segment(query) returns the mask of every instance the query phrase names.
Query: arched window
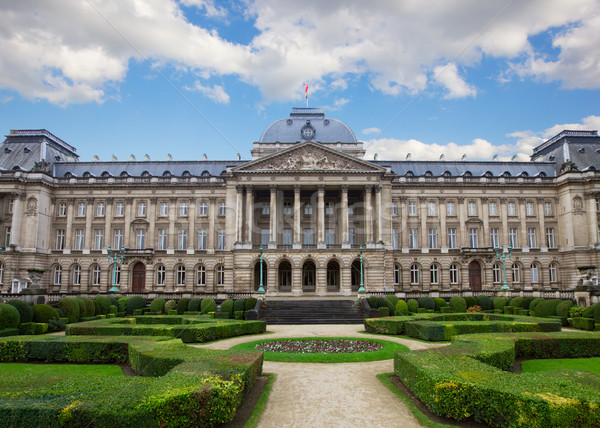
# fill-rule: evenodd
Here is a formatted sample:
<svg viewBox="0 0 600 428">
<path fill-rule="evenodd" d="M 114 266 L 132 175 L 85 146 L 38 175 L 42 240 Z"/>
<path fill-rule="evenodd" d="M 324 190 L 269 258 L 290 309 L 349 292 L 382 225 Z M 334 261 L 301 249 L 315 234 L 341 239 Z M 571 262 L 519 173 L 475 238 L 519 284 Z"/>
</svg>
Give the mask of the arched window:
<svg viewBox="0 0 600 428">
<path fill-rule="evenodd" d="M 101 176 L 105 178 L 111 177 L 111 174 L 109 172 L 105 171 L 103 172 L 102 172 Z"/>
<path fill-rule="evenodd" d="M 517 283 L 521 281 L 520 276 L 520 268 L 518 264 L 514 263 L 513 265 L 512 263 L 512 281 L 513 283 Z"/>
<path fill-rule="evenodd" d="M 156 285 L 164 286 L 166 283 L 166 269 L 164 265 L 160 265 L 157 267 L 156 274 Z"/>
<path fill-rule="evenodd" d="M 395 264 L 394 267 L 394 273 L 393 280 L 395 285 L 399 285 L 401 282 L 401 273 L 400 266 L 397 264 Z"/>
<path fill-rule="evenodd" d="M 62 268 L 61 266 L 57 266 L 54 268 L 53 275 L 53 285 L 61 285 L 62 279 Z"/>
<path fill-rule="evenodd" d="M 439 269 L 437 265 L 434 264 L 430 266 L 430 283 L 433 284 L 439 284 Z"/>
<path fill-rule="evenodd" d="M 92 285 L 100 285 L 101 269 L 99 265 L 94 265 L 92 269 Z"/>
<path fill-rule="evenodd" d="M 453 284 L 457 284 L 458 282 L 458 268 L 456 264 L 451 264 L 449 268 L 450 278 L 450 283 Z"/>
<path fill-rule="evenodd" d="M 551 263 L 549 267 L 549 272 L 550 282 L 558 282 L 558 271 L 557 266 L 555 263 Z"/>
<path fill-rule="evenodd" d="M 278 269 L 279 287 L 281 291 L 291 291 L 292 277 L 292 268 L 290 262 L 284 259 L 279 265 Z"/>
<path fill-rule="evenodd" d="M 327 287 L 329 291 L 339 290 L 340 282 L 340 267 L 337 262 L 332 260 L 327 265 Z"/>
<path fill-rule="evenodd" d="M 225 270 L 224 265 L 218 265 L 216 268 L 216 277 L 217 285 L 224 285 L 225 281 Z"/>
<path fill-rule="evenodd" d="M 495 263 L 493 266 L 493 281 L 494 283 L 498 283 L 502 282 L 501 272 L 501 268 L 499 263 Z"/>
<path fill-rule="evenodd" d="M 303 287 L 310 289 L 314 288 L 316 284 L 316 268 L 314 262 L 308 261 L 303 265 L 302 274 L 303 281 L 302 283 Z"/>
<path fill-rule="evenodd" d="M 123 178 L 129 177 L 129 173 L 126 171 L 122 171 L 120 175 L 120 177 L 124 177 Z"/>
<path fill-rule="evenodd" d="M 177 267 L 176 274 L 176 285 L 180 286 L 185 285 L 186 274 L 185 267 L 181 265 Z"/>
<path fill-rule="evenodd" d="M 196 285 L 202 286 L 206 285 L 206 273 L 205 266 L 203 265 L 198 265 L 196 268 Z"/>
<path fill-rule="evenodd" d="M 538 265 L 534 263 L 530 266 L 531 279 L 531 283 L 535 283 L 539 282 L 539 274 Z"/>
<path fill-rule="evenodd" d="M 410 270 L 411 280 L 411 284 L 419 284 L 420 282 L 420 273 L 419 266 L 415 264 L 412 264 Z"/>
<path fill-rule="evenodd" d="M 170 177 L 172 176 L 171 172 L 167 170 L 168 171 L 164 171 L 163 173 L 163 177 Z"/>
</svg>

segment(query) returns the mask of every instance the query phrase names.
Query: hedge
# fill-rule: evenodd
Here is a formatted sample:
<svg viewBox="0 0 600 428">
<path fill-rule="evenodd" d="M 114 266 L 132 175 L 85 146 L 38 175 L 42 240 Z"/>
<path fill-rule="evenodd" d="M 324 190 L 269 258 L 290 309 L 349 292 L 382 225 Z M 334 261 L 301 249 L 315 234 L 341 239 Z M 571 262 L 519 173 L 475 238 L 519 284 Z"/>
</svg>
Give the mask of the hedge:
<svg viewBox="0 0 600 428">
<path fill-rule="evenodd" d="M 233 310 L 235 314 L 235 312 L 237 312 L 241 311 L 243 313 L 245 309 L 245 299 L 236 299 L 234 302 Z"/>
<path fill-rule="evenodd" d="M 506 305 L 507 307 L 508 299 L 505 297 L 495 297 L 492 299 L 493 307 L 494 309 L 498 309 L 502 310 Z"/>
<path fill-rule="evenodd" d="M 547 317 L 552 315 L 556 315 L 556 310 L 558 305 L 561 301 L 558 299 L 552 299 L 550 300 L 545 300 L 537 304 L 533 312 L 534 316 L 539 317 Z"/>
<path fill-rule="evenodd" d="M 233 315 L 234 301 L 230 299 L 227 299 L 221 303 L 220 310 L 221 313 L 227 313 L 229 318 L 233 318 Z"/>
<path fill-rule="evenodd" d="M 407 388 L 421 400 L 435 414 L 460 420 L 472 418 L 476 421 L 498 427 L 518 426 L 535 427 L 600 426 L 600 390 L 577 382 L 578 374 L 571 372 L 565 372 L 558 375 L 547 372 L 517 374 L 501 370 L 511 367 L 516 357 L 531 358 L 566 358 L 600 356 L 600 337 L 593 333 L 562 333 L 514 333 L 456 336 L 451 345 L 433 350 L 396 352 L 394 362 L 395 372 Z"/>
<path fill-rule="evenodd" d="M 403 300 L 399 299 L 396 303 L 395 310 L 395 315 L 398 316 L 407 316 L 409 315 L 409 311 L 407 303 Z"/>
<path fill-rule="evenodd" d="M 135 309 L 142 309 L 146 307 L 147 306 L 147 302 L 145 298 L 141 296 L 134 296 L 127 298 L 127 299 L 125 303 L 125 313 L 128 314 L 133 314 Z"/>
<path fill-rule="evenodd" d="M 207 314 L 210 312 L 215 312 L 216 310 L 216 302 L 211 298 L 204 298 L 201 303 L 201 313 L 203 314 Z"/>
<path fill-rule="evenodd" d="M 49 319 L 54 319 L 58 320 L 59 316 L 56 310 L 50 306 L 45 304 L 37 304 L 32 306 L 33 314 L 33 322 L 40 323 L 48 323 Z"/>
<path fill-rule="evenodd" d="M 187 311 L 190 312 L 200 312 L 200 307 L 202 299 L 197 298 L 193 298 L 189 300 Z"/>
<path fill-rule="evenodd" d="M 79 308 L 79 317 L 87 317 L 87 307 L 83 298 L 79 297 L 72 299 L 78 304 Z"/>
<path fill-rule="evenodd" d="M 466 295 L 465 300 L 467 304 L 467 309 L 471 307 L 479 305 L 478 304 L 478 302 L 476 298 L 472 296 L 467 296 Z"/>
<path fill-rule="evenodd" d="M 429 297 L 419 297 L 417 300 L 420 309 L 421 308 L 435 310 L 435 302 L 433 298 Z"/>
<path fill-rule="evenodd" d="M 29 322 L 25 323 L 21 323 L 19 326 L 19 334 L 24 335 L 31 335 L 42 334 L 47 332 L 49 328 L 48 324 L 44 323 L 38 323 Z"/>
<path fill-rule="evenodd" d="M 252 297 L 245 300 L 245 311 L 253 310 L 255 308 L 257 301 L 257 299 Z"/>
<path fill-rule="evenodd" d="M 457 313 L 465 312 L 467 308 L 467 303 L 465 299 L 459 296 L 454 296 L 450 298 L 450 300 L 449 304 L 452 311 L 452 312 Z"/>
<path fill-rule="evenodd" d="M 18 327 L 20 323 L 20 314 L 16 307 L 7 303 L 0 303 L 0 329 L 13 329 Z"/>
<path fill-rule="evenodd" d="M 545 300 L 546 299 L 540 298 L 534 298 L 530 303 L 528 309 L 531 311 L 533 311 L 537 305 L 539 303 Z"/>
<path fill-rule="evenodd" d="M 18 310 L 20 317 L 20 322 L 23 323 L 32 322 L 33 318 L 33 312 L 32 307 L 30 304 L 18 299 L 14 299 L 7 302 L 9 304 L 13 306 Z"/>
<path fill-rule="evenodd" d="M 595 319 L 593 318 L 577 317 L 576 318 L 572 318 L 572 324 L 573 328 L 579 329 L 582 330 L 594 331 L 595 329 Z"/>
<path fill-rule="evenodd" d="M 562 317 L 568 317 L 569 315 L 569 309 L 573 306 L 573 302 L 570 300 L 564 300 L 557 305 L 556 310 L 556 315 Z"/>
<path fill-rule="evenodd" d="M 88 298 L 83 298 L 84 303 L 86 307 L 86 312 L 88 317 L 95 316 L 96 314 L 96 307 L 93 300 Z"/>
<path fill-rule="evenodd" d="M 183 315 L 184 312 L 187 311 L 190 299 L 188 298 L 182 298 L 178 300 L 176 308 L 179 315 Z"/>
<path fill-rule="evenodd" d="M 164 309 L 164 313 L 168 315 L 168 311 L 175 310 L 176 310 L 177 302 L 174 300 L 168 300 L 165 304 Z"/>
<path fill-rule="evenodd" d="M 75 299 L 71 298 L 63 298 L 58 302 L 57 306 L 62 312 L 64 316 L 68 318 L 68 323 L 75 323 L 79 321 L 80 317 L 83 317 L 80 312 L 80 306 L 79 302 Z"/>
<path fill-rule="evenodd" d="M 166 301 L 164 298 L 160 297 L 159 298 L 155 298 L 150 304 L 150 311 L 154 313 L 161 313 L 161 315 L 164 311 L 164 308 Z"/>
<path fill-rule="evenodd" d="M 445 299 L 437 297 L 438 298 L 434 298 L 435 310 L 436 312 L 440 312 L 442 310 L 440 309 L 449 306 L 445 300 Z"/>
<path fill-rule="evenodd" d="M 481 296 L 477 296 L 476 301 L 477 299 L 477 303 L 482 309 L 483 310 L 490 310 L 494 309 L 492 300 L 490 297 L 483 295 L 479 295 Z"/>
<path fill-rule="evenodd" d="M 522 303 L 524 299 L 523 297 L 515 297 L 510 300 L 509 306 L 516 307 L 522 307 Z"/>
<path fill-rule="evenodd" d="M 415 299 L 410 299 L 407 301 L 407 305 L 410 313 L 417 313 L 419 308 L 419 305 L 417 300 Z"/>
</svg>

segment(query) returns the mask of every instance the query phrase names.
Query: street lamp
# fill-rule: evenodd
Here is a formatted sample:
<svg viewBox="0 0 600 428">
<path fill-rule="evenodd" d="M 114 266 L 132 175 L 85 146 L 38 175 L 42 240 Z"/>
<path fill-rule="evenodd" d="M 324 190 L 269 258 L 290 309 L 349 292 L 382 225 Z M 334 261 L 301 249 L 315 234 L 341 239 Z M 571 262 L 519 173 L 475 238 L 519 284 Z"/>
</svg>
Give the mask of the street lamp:
<svg viewBox="0 0 600 428">
<path fill-rule="evenodd" d="M 507 257 L 512 260 L 512 253 L 511 255 L 512 248 L 509 244 L 507 248 L 508 251 L 501 250 L 498 246 L 495 247 L 496 259 L 502 261 L 503 271 L 504 276 L 503 283 L 501 290 L 504 291 L 509 291 L 510 289 L 507 284 L 506 267 L 506 261 Z"/>
<path fill-rule="evenodd" d="M 365 287 L 364 289 L 363 272 L 363 247 L 361 244 L 360 249 L 360 286 L 358 290 L 358 293 L 365 293 L 366 291 Z"/>
<path fill-rule="evenodd" d="M 109 263 L 114 263 L 113 275 L 112 288 L 108 291 L 113 292 L 118 292 L 119 290 L 117 287 L 116 281 L 117 269 L 117 265 L 118 261 L 124 262 L 122 261 L 124 260 L 125 248 L 121 246 L 121 250 L 113 251 L 110 246 L 107 248 L 108 258 Z"/>
<path fill-rule="evenodd" d="M 263 248 L 261 244 L 259 251 L 260 249 L 260 255 L 259 260 L 260 266 L 260 272 L 259 287 L 257 291 L 259 293 L 265 293 L 265 290 L 263 286 Z"/>
</svg>

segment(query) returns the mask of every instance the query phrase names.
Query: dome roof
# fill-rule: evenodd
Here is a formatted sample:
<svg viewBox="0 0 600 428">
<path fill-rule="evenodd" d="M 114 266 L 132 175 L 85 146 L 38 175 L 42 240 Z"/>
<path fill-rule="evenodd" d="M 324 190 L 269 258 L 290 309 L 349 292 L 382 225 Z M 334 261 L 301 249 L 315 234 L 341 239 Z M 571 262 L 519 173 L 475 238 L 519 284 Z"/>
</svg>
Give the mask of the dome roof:
<svg viewBox="0 0 600 428">
<path fill-rule="evenodd" d="M 326 118 L 324 113 L 319 108 L 293 108 L 289 118 L 276 120 L 266 127 L 261 136 L 259 142 L 262 143 L 291 143 L 301 141 L 316 141 L 326 143 L 334 143 L 338 142 L 347 143 L 356 143 L 357 139 L 349 126 L 339 120 Z"/>
</svg>

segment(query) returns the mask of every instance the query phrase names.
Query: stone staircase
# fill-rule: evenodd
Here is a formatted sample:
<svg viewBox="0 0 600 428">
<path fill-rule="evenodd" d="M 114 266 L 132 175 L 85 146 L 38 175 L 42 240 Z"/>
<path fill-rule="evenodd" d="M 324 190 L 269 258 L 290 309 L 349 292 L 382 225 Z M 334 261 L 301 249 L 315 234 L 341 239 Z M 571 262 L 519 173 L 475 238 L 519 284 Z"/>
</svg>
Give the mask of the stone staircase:
<svg viewBox="0 0 600 428">
<path fill-rule="evenodd" d="M 291 299 L 289 300 L 265 300 L 261 306 L 259 316 L 261 320 L 267 321 L 268 324 L 363 324 L 363 308 L 359 301 L 353 300 L 299 300 Z"/>
</svg>

